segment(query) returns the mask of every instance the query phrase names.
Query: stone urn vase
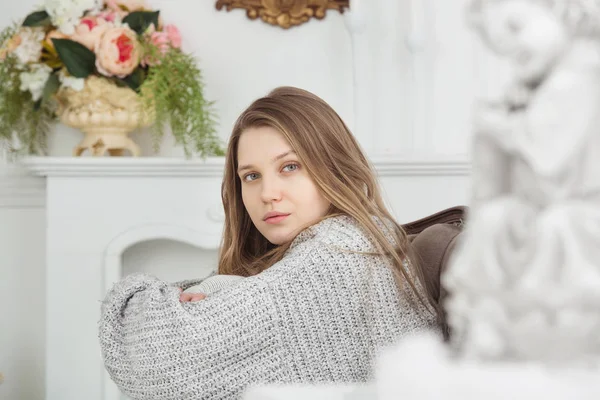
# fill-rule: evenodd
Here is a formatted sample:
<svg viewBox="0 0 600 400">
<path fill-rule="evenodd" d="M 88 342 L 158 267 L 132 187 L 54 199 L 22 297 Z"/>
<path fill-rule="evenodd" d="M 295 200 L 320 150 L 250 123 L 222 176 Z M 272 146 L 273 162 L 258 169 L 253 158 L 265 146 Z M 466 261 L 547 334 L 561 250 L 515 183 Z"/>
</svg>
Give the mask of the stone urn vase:
<svg viewBox="0 0 600 400">
<path fill-rule="evenodd" d="M 84 134 L 84 138 L 73 150 L 73 156 L 81 156 L 86 150 L 93 156 L 103 156 L 107 154 L 111 156 L 123 156 L 127 150 L 134 157 L 140 156 L 140 147 L 127 136 L 136 129 L 150 126 L 154 121 L 153 115 L 143 112 L 139 96 L 136 92 L 127 87 L 120 87 L 107 79 L 95 76 L 91 76 L 86 79 L 84 88 L 80 92 L 70 88 L 61 89 L 57 94 L 58 105 L 57 114 L 61 122 L 68 126 L 81 130 Z"/>
</svg>

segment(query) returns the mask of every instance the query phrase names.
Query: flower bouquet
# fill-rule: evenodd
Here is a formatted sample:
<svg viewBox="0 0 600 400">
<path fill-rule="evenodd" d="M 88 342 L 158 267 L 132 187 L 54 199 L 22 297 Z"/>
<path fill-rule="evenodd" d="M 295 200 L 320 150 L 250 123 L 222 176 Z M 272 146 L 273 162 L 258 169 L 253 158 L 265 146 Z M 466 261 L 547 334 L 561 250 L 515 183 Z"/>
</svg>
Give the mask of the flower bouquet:
<svg viewBox="0 0 600 400">
<path fill-rule="evenodd" d="M 138 127 L 150 127 L 154 140 L 154 150 L 157 151 L 166 126 L 169 125 L 177 143 L 182 145 L 187 156 L 195 152 L 203 156 L 224 154 L 216 132 L 213 102 L 206 101 L 201 72 L 192 56 L 182 51 L 180 31 L 173 25 L 165 25 L 158 11 L 147 8 L 143 0 L 43 0 L 43 5 L 28 15 L 22 22 L 6 28 L 0 34 L 0 145 L 4 143 L 13 153 L 46 154 L 49 130 L 57 119 L 84 132 L 85 138 L 74 150 L 74 156 L 88 150 L 94 155 L 121 155 L 125 149 L 138 156 L 140 148 L 126 135 Z"/>
</svg>

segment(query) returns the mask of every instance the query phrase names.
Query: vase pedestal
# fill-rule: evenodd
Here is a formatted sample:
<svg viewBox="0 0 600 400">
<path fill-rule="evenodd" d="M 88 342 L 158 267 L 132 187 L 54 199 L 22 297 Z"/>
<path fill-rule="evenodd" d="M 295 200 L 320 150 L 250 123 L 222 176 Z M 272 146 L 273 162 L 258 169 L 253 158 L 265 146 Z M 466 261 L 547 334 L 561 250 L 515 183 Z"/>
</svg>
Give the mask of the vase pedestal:
<svg viewBox="0 0 600 400">
<path fill-rule="evenodd" d="M 126 150 L 130 152 L 132 156 L 139 157 L 141 153 L 139 146 L 128 137 L 128 129 L 102 127 L 97 129 L 86 129 L 85 136 L 81 142 L 73 149 L 73 156 L 81 156 L 87 150 L 93 156 L 103 156 L 107 153 L 111 156 L 123 156 Z"/>
<path fill-rule="evenodd" d="M 89 76 L 85 81 L 84 88 L 78 91 L 68 88 L 61 89 L 57 95 L 59 107 L 57 113 L 62 123 L 83 132 L 85 136 L 82 140 L 73 150 L 73 156 L 80 156 L 87 150 L 93 156 L 103 156 L 107 154 L 111 156 L 124 156 L 126 149 L 133 156 L 138 158 L 141 154 L 140 147 L 127 136 L 136 129 L 147 127 L 153 124 L 155 119 L 152 110 L 145 112 L 139 95 L 131 89 L 126 87 L 121 87 L 103 78 L 95 76 Z"/>
</svg>

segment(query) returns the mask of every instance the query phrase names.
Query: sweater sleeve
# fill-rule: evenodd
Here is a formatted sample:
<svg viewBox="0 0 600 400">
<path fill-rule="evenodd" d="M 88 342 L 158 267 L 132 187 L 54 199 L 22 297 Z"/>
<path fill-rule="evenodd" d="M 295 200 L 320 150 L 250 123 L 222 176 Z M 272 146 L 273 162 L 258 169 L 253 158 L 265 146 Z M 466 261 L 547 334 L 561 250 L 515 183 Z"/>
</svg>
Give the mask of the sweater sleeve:
<svg viewBox="0 0 600 400">
<path fill-rule="evenodd" d="M 103 302 L 99 331 L 99 337 L 105 367 L 120 390 L 132 399 L 143 400 L 221 399 L 237 397 L 249 382 L 255 383 L 286 382 L 286 357 L 279 332 L 279 322 L 268 286 L 259 276 L 243 279 L 238 284 L 227 287 L 201 301 L 190 303 L 179 303 L 179 291 L 176 287 L 148 275 L 134 273 L 113 286 Z"/>
<path fill-rule="evenodd" d="M 202 293 L 208 295 L 213 294 L 229 286 L 234 285 L 245 279 L 244 277 L 235 275 L 214 275 L 202 281 L 197 284 L 186 289 L 187 291 L 192 292 Z"/>
</svg>

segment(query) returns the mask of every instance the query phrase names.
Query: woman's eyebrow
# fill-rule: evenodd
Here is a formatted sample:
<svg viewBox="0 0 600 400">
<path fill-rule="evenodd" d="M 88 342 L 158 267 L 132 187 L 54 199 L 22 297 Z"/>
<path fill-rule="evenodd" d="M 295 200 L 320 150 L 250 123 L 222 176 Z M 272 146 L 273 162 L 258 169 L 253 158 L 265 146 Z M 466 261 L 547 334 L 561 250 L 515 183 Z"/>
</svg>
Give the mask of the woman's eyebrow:
<svg viewBox="0 0 600 400">
<path fill-rule="evenodd" d="M 271 160 L 271 163 L 275 163 L 275 162 L 280 160 L 291 154 L 295 154 L 295 151 L 291 150 L 285 152 L 278 155 Z M 254 167 L 250 164 L 246 164 L 246 165 L 239 166 L 237 172 L 239 173 L 244 170 L 248 170 L 253 168 Z"/>
</svg>

